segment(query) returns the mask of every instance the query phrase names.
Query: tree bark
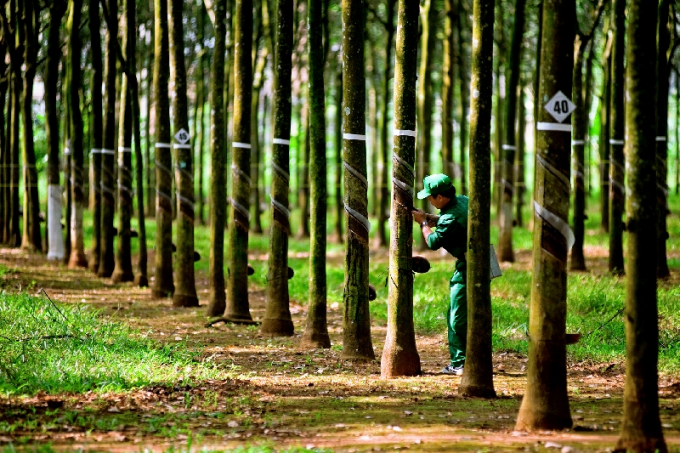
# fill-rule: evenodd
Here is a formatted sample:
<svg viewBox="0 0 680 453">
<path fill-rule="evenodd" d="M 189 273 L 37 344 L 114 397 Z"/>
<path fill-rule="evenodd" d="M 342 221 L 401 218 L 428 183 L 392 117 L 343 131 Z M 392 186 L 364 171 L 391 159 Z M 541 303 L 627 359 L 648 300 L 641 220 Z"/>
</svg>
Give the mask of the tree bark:
<svg viewBox="0 0 680 453">
<path fill-rule="evenodd" d="M 470 125 L 470 211 L 468 216 L 469 246 L 466 256 L 468 261 L 467 280 L 468 316 L 468 325 L 465 370 L 458 392 L 464 396 L 491 398 L 496 396 L 493 384 L 492 341 L 492 317 L 490 287 L 490 182 L 491 170 L 489 145 L 490 141 L 492 94 L 494 7 L 494 0 L 475 0 L 473 4 L 473 40 L 477 43 L 472 49 L 472 78 L 471 87 L 472 93 Z M 516 12 L 516 21 L 521 13 Z M 517 4 L 519 9 L 521 0 Z"/>
<path fill-rule="evenodd" d="M 39 215 L 40 207 L 38 193 L 38 179 L 35 155 L 33 129 L 33 86 L 38 63 L 38 51 L 40 44 L 38 35 L 40 28 L 40 8 L 37 0 L 25 0 L 21 16 L 24 42 L 24 59 L 23 64 L 24 72 L 22 100 L 23 142 L 22 150 L 24 185 L 23 208 L 23 230 L 21 248 L 41 252 L 42 248 L 42 242 Z M 20 30 L 19 35 L 20 40 L 22 34 Z"/>
<path fill-rule="evenodd" d="M 326 239 L 327 211 L 327 173 L 325 123 L 324 52 L 322 4 L 316 1 L 309 1 L 308 7 L 309 79 L 309 116 L 310 192 L 310 268 L 308 310 L 305 330 L 301 343 L 313 347 L 330 348 L 330 342 L 327 327 Z"/>
<path fill-rule="evenodd" d="M 88 10 L 89 14 L 90 44 L 92 53 L 91 84 L 92 132 L 91 138 L 92 142 L 92 148 L 90 152 L 90 176 L 91 195 L 90 204 L 92 211 L 93 226 L 92 241 L 88 263 L 90 271 L 97 273 L 99 266 L 101 247 L 101 174 L 103 127 L 102 92 L 101 87 L 103 82 L 102 75 L 102 56 L 100 31 L 99 0 L 90 0 Z"/>
<path fill-rule="evenodd" d="M 83 214 L 85 200 L 83 162 L 83 125 L 78 87 L 81 87 L 81 51 L 80 28 L 82 8 L 83 4 L 82 0 L 71 0 L 71 5 L 67 27 L 69 33 L 67 78 L 68 90 L 71 163 L 70 171 L 71 193 L 71 217 L 69 221 L 71 232 L 71 251 L 69 261 L 69 268 L 88 267 L 84 247 Z"/>
<path fill-rule="evenodd" d="M 196 78 L 196 96 L 193 122 L 194 122 L 193 130 L 196 159 L 196 167 L 198 178 L 198 183 L 196 189 L 197 211 L 197 222 L 203 225 L 205 224 L 204 209 L 204 142 L 205 131 L 204 126 L 205 121 L 204 117 L 205 103 L 205 69 L 208 49 L 205 46 L 205 17 L 206 13 L 204 2 L 199 0 L 197 5 L 198 11 L 198 17 L 197 38 L 200 48 L 198 58 L 198 64 Z"/>
<path fill-rule="evenodd" d="M 234 222 L 229 231 L 229 239 L 230 257 L 227 302 L 225 318 L 234 322 L 253 323 L 249 308 L 247 273 L 248 249 L 248 238 L 250 218 L 249 212 L 251 148 L 250 139 L 251 119 L 250 115 L 252 88 L 252 7 L 252 0 L 243 0 L 236 3 L 234 66 L 234 101 L 232 159 L 232 187 L 230 204 L 231 218 Z"/>
<path fill-rule="evenodd" d="M 309 149 L 310 145 L 309 140 L 309 118 L 310 114 L 309 107 L 306 102 L 301 105 L 300 112 L 300 118 L 297 137 L 298 137 L 297 158 L 299 172 L 298 175 L 298 194 L 299 222 L 299 229 L 297 237 L 301 239 L 310 237 L 309 220 L 310 213 L 309 206 L 309 198 L 310 194 L 309 185 Z M 304 91 L 300 89 L 301 94 Z"/>
<path fill-rule="evenodd" d="M 599 139 L 600 163 L 600 199 L 601 227 L 604 233 L 609 233 L 609 211 L 610 201 L 609 187 L 610 155 L 609 132 L 611 124 L 609 118 L 611 94 L 611 52 L 610 54 L 611 41 L 609 38 L 607 48 L 603 56 L 603 79 L 602 96 L 600 112 L 600 135 Z"/>
<path fill-rule="evenodd" d="M 585 141 L 588 124 L 588 110 L 583 98 L 583 67 L 586 42 L 579 33 L 576 39 L 574 61 L 573 84 L 572 96 L 575 107 L 572 117 L 573 136 L 572 145 L 574 159 L 574 196 L 573 227 L 575 239 L 571 252 L 570 270 L 579 271 L 585 271 L 586 267 L 583 249 L 585 232 L 585 201 L 586 195 L 584 174 L 585 170 Z"/>
<path fill-rule="evenodd" d="M 516 190 L 514 185 L 515 177 L 514 171 L 516 148 L 516 123 L 517 101 L 517 88 L 519 84 L 521 65 L 521 50 L 523 38 L 525 18 L 525 0 L 517 0 L 515 4 L 513 32 L 506 75 L 506 102 L 504 102 L 505 114 L 505 124 L 504 131 L 505 139 L 500 152 L 503 157 L 502 162 L 502 174 L 501 187 L 502 195 L 500 217 L 499 221 L 500 231 L 498 257 L 500 262 L 514 262 L 515 258 L 513 249 L 512 234 L 514 216 L 513 209 L 513 200 Z"/>
<path fill-rule="evenodd" d="M 176 286 L 173 296 L 173 307 L 194 307 L 199 305 L 195 284 L 194 265 L 194 222 L 195 218 L 194 191 L 194 175 L 191 142 L 189 131 L 186 71 L 184 57 L 183 0 L 169 0 L 169 32 L 171 73 L 172 79 L 171 83 L 174 88 L 172 103 L 174 121 L 175 141 L 173 145 L 175 156 L 175 178 L 177 201 L 177 251 L 175 256 L 177 273 L 175 277 Z M 186 137 L 182 137 L 183 130 Z"/>
<path fill-rule="evenodd" d="M 48 158 L 47 175 L 48 182 L 47 215 L 48 260 L 62 260 L 64 256 L 63 232 L 61 226 L 62 209 L 61 198 L 59 150 L 59 123 L 57 105 L 59 70 L 59 63 L 62 56 L 60 48 L 60 28 L 63 16 L 66 10 L 67 1 L 57 0 L 50 7 L 50 22 L 48 34 L 48 42 L 45 73 L 45 126 Z M 0 92 L 0 99 L 4 100 L 4 92 Z M 4 112 L 4 101 L 0 111 Z M 1 184 L 6 184 L 4 178 Z M 4 139 L 2 143 L 4 149 Z M 5 162 L 0 162 L 1 166 Z"/>
<path fill-rule="evenodd" d="M 255 70 L 251 101 L 251 162 L 250 175 L 252 184 L 250 194 L 252 203 L 251 210 L 253 220 L 251 226 L 253 233 L 260 234 L 264 231 L 262 229 L 261 214 L 260 185 L 264 183 L 260 181 L 260 162 L 261 158 L 264 153 L 264 148 L 260 139 L 259 115 L 260 105 L 260 95 L 265 79 L 265 69 L 267 61 L 267 51 L 264 47 L 260 52 L 259 49 L 260 36 L 254 42 L 254 52 L 258 57 L 254 60 Z M 259 25 L 260 32 L 258 34 L 261 36 L 262 25 Z"/>
<path fill-rule="evenodd" d="M 611 72 L 612 84 L 609 116 L 610 120 L 610 130 L 609 141 L 611 153 L 610 158 L 610 194 L 611 198 L 609 218 L 609 271 L 616 275 L 622 275 L 624 271 L 623 250 L 623 235 L 624 227 L 623 218 L 625 205 L 624 158 L 623 150 L 625 141 L 624 132 L 625 121 L 624 86 L 625 67 L 624 63 L 625 41 L 625 14 L 626 0 L 614 0 L 612 9 L 614 29 Z"/>
<path fill-rule="evenodd" d="M 456 0 L 445 0 L 445 38 L 443 41 L 443 61 L 442 102 L 442 114 L 441 118 L 442 132 L 442 169 L 444 173 L 450 174 L 452 181 L 457 177 L 457 170 L 454 161 L 454 137 L 453 116 L 455 100 L 454 94 L 456 61 L 455 32 L 454 33 L 457 10 Z"/>
<path fill-rule="evenodd" d="M 467 138 L 468 124 L 467 118 L 468 114 L 468 103 L 469 93 L 468 72 L 466 64 L 467 58 L 466 49 L 466 45 L 463 38 L 463 26 L 464 14 L 457 14 L 456 29 L 456 34 L 455 38 L 458 46 L 457 59 L 459 74 L 460 100 L 460 116 L 459 121 L 460 125 L 459 140 L 459 160 L 460 182 L 459 193 L 463 194 L 467 194 L 467 175 L 466 164 L 468 152 L 467 146 L 468 142 Z"/>
<path fill-rule="evenodd" d="M 152 159 L 156 156 L 150 131 L 150 125 L 152 121 L 151 113 L 151 109 L 153 102 L 153 77 L 155 41 L 154 33 L 149 30 L 150 38 L 150 47 L 148 53 L 148 59 L 146 62 L 147 75 L 145 80 L 146 84 L 146 101 L 145 124 L 145 154 L 146 176 L 146 198 L 147 216 L 155 218 L 156 214 L 155 173 L 155 167 Z M 151 0 L 151 11 L 153 8 L 154 0 Z"/>
<path fill-rule="evenodd" d="M 412 260 L 413 228 L 412 214 L 415 180 L 414 166 L 416 159 L 416 100 L 418 12 L 419 6 L 418 0 L 398 0 L 394 93 L 394 139 L 392 177 L 391 227 L 389 257 L 389 282 L 387 335 L 381 361 L 381 377 L 387 379 L 403 376 L 413 376 L 421 373 L 420 359 L 416 345 L 413 318 L 413 283 Z"/>
<path fill-rule="evenodd" d="M 364 0 L 342 0 L 342 9 L 343 109 L 344 118 L 343 131 L 343 154 L 344 206 L 347 216 L 344 292 L 343 358 L 353 360 L 371 360 L 375 359 L 370 332 L 370 324 L 368 276 L 369 252 L 368 238 L 370 226 L 368 219 L 367 201 L 366 158 L 365 102 L 364 27 Z"/>
<path fill-rule="evenodd" d="M 335 231 L 338 243 L 342 244 L 344 236 L 343 220 L 344 216 L 342 185 L 343 185 L 343 173 L 342 160 L 343 138 L 342 140 L 343 120 L 342 108 L 343 102 L 343 71 L 341 61 L 338 61 L 336 73 L 335 99 L 334 97 L 336 111 L 334 127 L 335 137 L 335 202 L 336 216 Z M 339 54 L 336 59 L 339 60 L 342 58 Z"/>
<path fill-rule="evenodd" d="M 667 142 L 668 129 L 669 79 L 670 73 L 669 69 L 668 52 L 670 37 L 668 26 L 669 16 L 670 0 L 661 0 L 658 9 L 658 35 L 657 78 L 658 82 L 656 95 L 657 103 L 656 115 L 657 121 L 656 147 L 657 205 L 657 277 L 663 279 L 670 276 L 667 255 L 667 215 L 669 214 L 668 203 L 667 163 L 668 159 Z"/>
<path fill-rule="evenodd" d="M 656 62 L 656 27 L 657 17 L 653 8 L 644 0 L 630 0 L 629 4 L 626 85 L 627 96 L 626 103 L 627 170 L 629 193 L 626 207 L 628 222 L 626 298 L 625 320 L 626 330 L 626 378 L 623 402 L 623 419 L 620 437 L 615 451 L 647 452 L 652 451 L 663 453 L 668 450 L 663 437 L 658 406 L 658 349 L 657 268 L 649 264 L 656 262 L 657 246 L 657 209 L 664 206 L 657 206 L 655 166 L 655 101 L 657 77 L 653 68 Z"/>
<path fill-rule="evenodd" d="M 133 208 L 132 203 L 132 111 L 129 75 L 123 72 L 121 84 L 119 108 L 118 162 L 117 169 L 118 231 L 116 245 L 116 262 L 112 277 L 112 282 L 128 282 L 134 280 L 131 255 L 131 240 L 130 225 Z M 130 72 L 129 62 L 127 61 L 134 52 L 134 43 L 137 35 L 134 21 L 134 17 L 130 18 L 130 9 L 134 15 L 134 0 L 123 0 L 123 18 L 121 22 L 122 43 L 121 47 L 124 59 L 129 63 L 125 71 Z"/>
<path fill-rule="evenodd" d="M 517 224 L 516 226 L 522 228 L 524 225 L 523 220 L 524 198 L 526 190 L 525 170 L 526 148 L 525 136 L 526 126 L 525 90 L 521 82 L 518 91 L 517 113 L 518 117 L 517 134 L 517 139 L 516 143 L 517 149 L 515 165 L 516 165 L 515 179 L 516 195 L 515 201 L 516 205 L 516 210 L 515 217 Z"/>
<path fill-rule="evenodd" d="M 437 12 L 435 0 L 424 0 L 424 5 L 422 9 L 422 25 L 420 66 L 418 76 L 418 107 L 417 116 L 418 128 L 417 147 L 418 151 L 417 160 L 417 187 L 420 187 L 425 176 L 429 174 L 430 170 L 431 137 L 433 104 L 432 78 L 432 73 L 434 69 L 434 54 L 436 39 L 436 28 Z M 423 236 L 419 234 L 419 250 L 427 250 L 427 243 Z M 420 201 L 422 210 L 426 212 L 430 211 L 430 205 L 427 199 Z"/>
<path fill-rule="evenodd" d="M 209 215 L 210 243 L 209 270 L 209 303 L 207 311 L 207 316 L 219 316 L 224 313 L 226 304 L 225 282 L 224 275 L 224 235 L 226 220 L 226 208 L 227 204 L 226 183 L 227 150 L 224 99 L 224 82 L 227 19 L 226 14 L 226 0 L 216 0 L 213 5 L 213 12 L 212 16 L 215 40 L 210 79 L 210 104 L 212 112 L 210 119 L 210 160 Z"/>
<path fill-rule="evenodd" d="M 538 109 L 536 169 L 534 195 L 535 221 L 534 225 L 533 268 L 529 328 L 529 357 L 526 392 L 521 405 L 516 425 L 517 430 L 549 429 L 554 430 L 570 428 L 572 424 L 567 391 L 566 348 L 565 337 L 566 333 L 567 255 L 573 236 L 567 223 L 570 198 L 569 185 L 571 125 L 555 123 L 547 109 Z M 572 93 L 573 49 L 576 9 L 574 0 L 545 0 L 544 9 L 551 14 L 543 14 L 541 66 L 538 99 L 551 99 L 558 91 Z"/>
<path fill-rule="evenodd" d="M 167 0 L 156 0 L 154 10 L 155 34 L 153 90 L 154 114 L 156 189 L 156 214 L 155 279 L 152 291 L 153 297 L 160 298 L 171 297 L 175 289 L 173 281 L 172 252 L 172 162 L 168 88 L 169 74 L 169 43 L 167 19 L 168 15 Z"/>
<path fill-rule="evenodd" d="M 105 0 L 107 4 L 108 13 L 111 19 L 107 25 L 105 44 L 106 52 L 104 74 L 105 87 L 103 129 L 103 143 L 101 165 L 101 195 L 102 199 L 100 229 L 100 258 L 97 276 L 107 278 L 111 276 L 115 267 L 114 256 L 114 242 L 113 225 L 115 209 L 114 174 L 115 143 L 116 123 L 115 113 L 116 105 L 116 48 L 118 32 L 117 0 Z"/>
</svg>

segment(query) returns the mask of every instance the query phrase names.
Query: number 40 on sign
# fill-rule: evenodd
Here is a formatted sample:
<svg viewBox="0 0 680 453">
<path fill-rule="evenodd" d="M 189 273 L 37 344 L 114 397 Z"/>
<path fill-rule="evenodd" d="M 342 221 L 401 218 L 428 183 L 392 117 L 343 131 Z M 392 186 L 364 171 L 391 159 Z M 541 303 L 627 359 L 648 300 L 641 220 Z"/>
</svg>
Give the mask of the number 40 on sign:
<svg viewBox="0 0 680 453">
<path fill-rule="evenodd" d="M 559 90 L 544 107 L 549 114 L 556 120 L 561 123 L 575 110 L 575 106 L 567 96 Z"/>
</svg>

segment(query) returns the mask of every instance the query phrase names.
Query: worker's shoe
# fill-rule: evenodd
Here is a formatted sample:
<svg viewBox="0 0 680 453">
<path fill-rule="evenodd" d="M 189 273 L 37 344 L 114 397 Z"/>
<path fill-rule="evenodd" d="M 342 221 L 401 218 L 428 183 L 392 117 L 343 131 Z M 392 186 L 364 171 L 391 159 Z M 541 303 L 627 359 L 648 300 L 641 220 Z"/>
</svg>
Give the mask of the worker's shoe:
<svg viewBox="0 0 680 453">
<path fill-rule="evenodd" d="M 448 365 L 442 369 L 442 373 L 444 374 L 448 374 L 457 376 L 461 376 L 463 375 L 464 367 L 462 366 L 455 367 L 451 365 Z"/>
</svg>

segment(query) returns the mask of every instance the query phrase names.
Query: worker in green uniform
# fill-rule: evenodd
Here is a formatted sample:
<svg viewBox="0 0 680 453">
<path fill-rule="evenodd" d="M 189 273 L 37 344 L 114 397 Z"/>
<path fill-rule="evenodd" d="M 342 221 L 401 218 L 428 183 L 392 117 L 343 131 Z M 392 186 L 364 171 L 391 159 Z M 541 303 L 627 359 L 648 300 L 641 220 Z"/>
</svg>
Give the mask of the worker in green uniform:
<svg viewBox="0 0 680 453">
<path fill-rule="evenodd" d="M 455 271 L 450 281 L 449 298 L 449 306 L 447 311 L 448 341 L 450 356 L 450 364 L 443 369 L 442 373 L 462 376 L 464 367 L 466 350 L 467 320 L 466 272 L 466 263 L 465 254 L 467 246 L 468 197 L 456 194 L 456 190 L 448 176 L 443 174 L 435 174 L 425 177 L 423 182 L 424 188 L 417 195 L 418 199 L 428 199 L 431 204 L 440 211 L 440 215 L 436 222 L 436 227 L 432 230 L 433 219 L 423 211 L 417 209 L 413 211 L 414 221 L 420 224 L 421 231 L 430 249 L 437 250 L 443 247 L 447 252 L 456 258 Z"/>
</svg>

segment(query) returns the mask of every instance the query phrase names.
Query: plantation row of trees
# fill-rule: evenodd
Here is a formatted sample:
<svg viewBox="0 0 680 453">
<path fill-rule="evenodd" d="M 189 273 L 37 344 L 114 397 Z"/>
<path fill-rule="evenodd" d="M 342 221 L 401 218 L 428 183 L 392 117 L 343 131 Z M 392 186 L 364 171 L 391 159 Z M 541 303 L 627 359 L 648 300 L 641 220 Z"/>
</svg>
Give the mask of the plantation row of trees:
<svg viewBox="0 0 680 453">
<path fill-rule="evenodd" d="M 247 286 L 249 233 L 262 233 L 261 201 L 269 183 L 269 233 L 267 306 L 261 329 L 267 335 L 290 335 L 294 332 L 289 309 L 287 251 L 291 225 L 291 189 L 297 189 L 300 234 L 310 236 L 309 311 L 302 344 L 328 348 L 325 277 L 329 175 L 333 176 L 337 239 L 346 243 L 343 354 L 348 359 L 373 359 L 369 313 L 368 256 L 372 215 L 378 247 L 390 241 L 389 322 L 381 369 L 384 377 L 418 374 L 420 367 L 413 326 L 412 217 L 415 184 L 437 169 L 454 174 L 461 192 L 470 194 L 468 361 L 460 392 L 472 396 L 493 396 L 489 278 L 489 224 L 492 205 L 500 216 L 500 260 L 513 261 L 512 228 L 521 221 L 526 181 L 533 181 L 534 237 L 528 384 L 517 427 L 559 429 L 572 426 L 567 397 L 565 328 L 567 256 L 571 248 L 571 269 L 584 269 L 583 249 L 587 156 L 592 155 L 590 133 L 599 127 L 599 179 L 604 228 L 610 232 L 610 270 L 623 274 L 623 230 L 628 230 L 627 273 L 628 370 L 621 447 L 635 449 L 665 449 L 658 416 L 657 369 L 656 278 L 669 275 L 666 257 L 668 102 L 676 36 L 675 8 L 666 0 L 656 5 L 640 0 L 545 0 L 541 2 L 477 0 L 373 1 L 343 0 L 341 4 L 296 0 L 208 0 L 189 4 L 179 0 L 132 1 L 8 0 L 0 7 L 1 45 L 8 63 L 0 87 L 2 182 L 0 239 L 8 245 L 43 251 L 36 123 L 45 129 L 47 258 L 67 260 L 70 267 L 88 267 L 100 277 L 148 285 L 145 215 L 156 217 L 153 296 L 172 297 L 175 307 L 198 306 L 194 270 L 194 225 L 208 217 L 210 237 L 208 314 L 229 322 L 251 323 Z M 529 92 L 534 100 L 534 165 L 525 167 L 525 96 Z M 37 121 L 33 90 L 39 80 L 44 88 L 44 122 Z M 93 241 L 84 243 L 84 209 L 92 211 Z M 326 103 L 333 106 L 333 140 L 327 140 Z M 133 271 L 131 241 L 139 240 L 137 271 Z M 569 224 L 573 149 L 573 234 Z M 210 181 L 206 209 L 204 176 Z M 588 121 L 597 99 L 596 122 Z M 225 230 L 229 235 L 225 265 Z"/>
</svg>

